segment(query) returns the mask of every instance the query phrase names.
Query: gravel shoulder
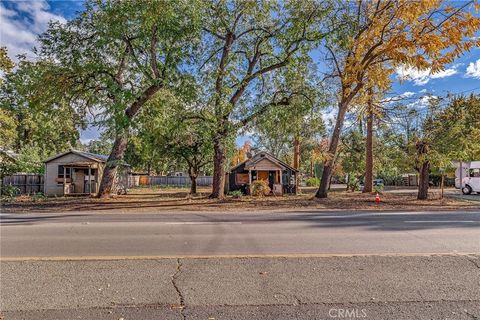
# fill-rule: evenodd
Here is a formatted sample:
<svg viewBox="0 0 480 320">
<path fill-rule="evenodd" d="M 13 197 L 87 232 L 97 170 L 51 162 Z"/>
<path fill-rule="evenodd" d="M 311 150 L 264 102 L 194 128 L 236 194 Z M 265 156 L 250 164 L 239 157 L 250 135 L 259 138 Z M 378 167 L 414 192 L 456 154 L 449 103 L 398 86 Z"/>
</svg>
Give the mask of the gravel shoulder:
<svg viewBox="0 0 480 320">
<path fill-rule="evenodd" d="M 480 201 L 475 201 L 480 195 L 474 195 L 469 198 L 449 196 L 440 200 L 438 190 L 432 190 L 429 200 L 417 200 L 415 190 L 389 190 L 380 195 L 381 201 L 379 205 L 375 203 L 375 194 L 364 194 L 360 192 L 347 192 L 336 189 L 330 193 L 327 199 L 314 199 L 314 188 L 305 189 L 302 195 L 269 196 L 260 198 L 246 196 L 239 199 L 229 197 L 222 201 L 208 199 L 209 189 L 204 188 L 199 190 L 199 194 L 193 197 L 189 196 L 187 189 L 166 189 L 136 188 L 127 194 L 108 199 L 84 198 L 69 197 L 65 198 L 49 198 L 42 201 L 33 202 L 30 197 L 19 197 L 12 201 L 2 203 L 1 212 L 6 213 L 46 213 L 78 211 L 115 212 L 119 213 L 142 212 L 196 212 L 200 211 L 209 212 L 215 211 L 226 212 L 254 210 L 258 211 L 295 210 L 361 210 L 439 210 L 480 209 Z"/>
</svg>

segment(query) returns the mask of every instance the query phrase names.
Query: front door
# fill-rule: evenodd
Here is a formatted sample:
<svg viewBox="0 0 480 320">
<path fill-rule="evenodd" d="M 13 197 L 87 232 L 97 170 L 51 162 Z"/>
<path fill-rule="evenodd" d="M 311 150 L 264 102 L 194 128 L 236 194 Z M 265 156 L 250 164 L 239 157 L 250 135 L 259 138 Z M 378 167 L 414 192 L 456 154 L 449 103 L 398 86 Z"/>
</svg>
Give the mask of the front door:
<svg viewBox="0 0 480 320">
<path fill-rule="evenodd" d="M 90 169 L 90 174 L 91 172 L 90 179 L 89 178 L 88 173 L 88 169 L 86 169 L 85 172 L 84 192 L 87 193 L 96 193 L 96 189 L 95 172 L 96 169 Z"/>
<path fill-rule="evenodd" d="M 76 168 L 71 170 L 73 170 L 72 176 L 73 176 L 72 182 L 73 186 L 73 192 L 71 193 L 83 193 L 84 191 L 84 183 L 83 185 L 84 177 L 84 173 L 83 169 L 80 169 Z"/>
<path fill-rule="evenodd" d="M 273 190 L 273 185 L 277 182 L 275 181 L 276 179 L 276 172 L 274 171 L 270 171 L 269 174 L 269 178 L 268 180 L 270 189 Z"/>
<path fill-rule="evenodd" d="M 268 182 L 269 176 L 269 172 L 267 171 L 258 171 L 257 176 L 257 180 L 263 180 Z"/>
</svg>

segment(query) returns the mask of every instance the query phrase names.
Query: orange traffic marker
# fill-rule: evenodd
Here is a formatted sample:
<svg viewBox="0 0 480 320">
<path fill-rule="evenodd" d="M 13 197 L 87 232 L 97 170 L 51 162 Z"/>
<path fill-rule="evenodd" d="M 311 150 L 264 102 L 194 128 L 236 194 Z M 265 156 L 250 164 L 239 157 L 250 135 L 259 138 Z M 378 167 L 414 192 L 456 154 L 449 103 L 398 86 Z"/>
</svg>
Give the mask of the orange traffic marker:
<svg viewBox="0 0 480 320">
<path fill-rule="evenodd" d="M 376 194 L 375 200 L 376 204 L 379 204 L 380 202 L 380 197 L 378 191 Z"/>
</svg>

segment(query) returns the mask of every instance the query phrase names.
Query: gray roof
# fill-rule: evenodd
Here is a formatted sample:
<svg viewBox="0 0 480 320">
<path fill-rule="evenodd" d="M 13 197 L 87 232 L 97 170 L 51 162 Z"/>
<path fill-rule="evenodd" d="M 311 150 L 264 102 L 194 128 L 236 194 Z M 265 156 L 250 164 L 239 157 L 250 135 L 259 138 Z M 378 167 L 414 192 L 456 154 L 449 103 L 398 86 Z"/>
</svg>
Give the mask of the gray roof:
<svg viewBox="0 0 480 320">
<path fill-rule="evenodd" d="M 288 164 L 275 157 L 271 154 L 265 151 L 260 151 L 254 155 L 250 158 L 239 164 L 231 168 L 230 171 L 234 170 L 235 169 L 243 164 L 248 165 L 253 164 L 259 161 L 264 158 L 266 158 L 269 160 L 290 170 L 297 172 L 298 170 L 294 168 Z"/>
<path fill-rule="evenodd" d="M 72 149 L 68 151 L 54 156 L 44 161 L 46 163 L 61 157 L 70 153 L 73 153 L 88 159 L 98 162 L 105 162 L 108 160 L 108 156 L 104 155 L 96 154 Z"/>
<path fill-rule="evenodd" d="M 100 161 L 105 162 L 108 160 L 108 156 L 106 155 L 97 154 L 81 151 L 77 151 L 79 155 L 81 155 L 87 157 L 94 158 Z"/>
</svg>

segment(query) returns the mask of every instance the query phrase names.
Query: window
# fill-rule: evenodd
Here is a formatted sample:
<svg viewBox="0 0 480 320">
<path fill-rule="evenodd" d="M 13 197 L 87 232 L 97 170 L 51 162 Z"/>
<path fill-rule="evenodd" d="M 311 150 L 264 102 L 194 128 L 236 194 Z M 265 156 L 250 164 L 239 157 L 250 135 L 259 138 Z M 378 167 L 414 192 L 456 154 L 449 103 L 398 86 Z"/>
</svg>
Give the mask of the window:
<svg viewBox="0 0 480 320">
<path fill-rule="evenodd" d="M 63 165 L 59 165 L 58 168 L 58 173 L 57 178 L 64 178 L 64 167 Z M 66 178 L 71 178 L 71 168 L 69 168 L 67 167 L 65 171 Z"/>
<path fill-rule="evenodd" d="M 237 173 L 235 176 L 235 184 L 237 185 L 248 184 L 249 182 L 249 174 L 247 173 Z"/>
<path fill-rule="evenodd" d="M 89 169 L 83 169 L 83 171 L 84 175 L 88 177 L 89 171 Z M 91 176 L 95 176 L 95 169 L 92 169 L 91 167 L 90 172 Z"/>
<path fill-rule="evenodd" d="M 470 169 L 469 172 L 469 176 L 472 177 L 480 177 L 480 168 L 473 168 L 475 169 Z"/>
</svg>

